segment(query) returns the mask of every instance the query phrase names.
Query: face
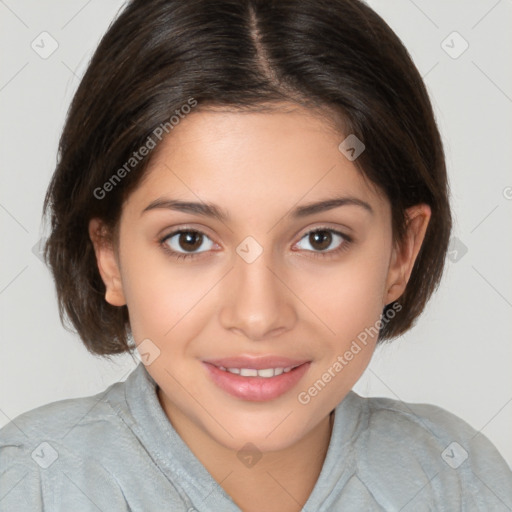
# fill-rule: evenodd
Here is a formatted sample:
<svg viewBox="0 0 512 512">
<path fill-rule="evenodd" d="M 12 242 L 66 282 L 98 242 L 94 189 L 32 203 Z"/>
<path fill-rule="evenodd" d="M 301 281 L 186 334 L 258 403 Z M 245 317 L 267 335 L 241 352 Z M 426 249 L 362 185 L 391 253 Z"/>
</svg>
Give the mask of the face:
<svg viewBox="0 0 512 512">
<path fill-rule="evenodd" d="M 161 144 L 145 178 L 124 204 L 120 224 L 118 254 L 95 243 L 99 267 L 107 289 L 106 300 L 115 305 L 127 304 L 133 337 L 147 355 L 147 369 L 158 384 L 160 401 L 178 433 L 200 432 L 226 448 L 237 450 L 249 441 L 263 451 L 283 449 L 307 436 L 349 392 L 368 364 L 376 345 L 376 328 L 384 306 L 402 295 L 428 220 L 428 206 L 411 211 L 411 236 L 403 251 L 393 247 L 390 204 L 383 194 L 371 187 L 356 168 L 337 148 L 346 135 L 335 132 L 324 120 L 300 108 L 269 113 L 247 113 L 219 111 L 197 111 L 184 118 Z M 89 226 L 92 240 L 98 226 L 95 219 Z"/>
</svg>

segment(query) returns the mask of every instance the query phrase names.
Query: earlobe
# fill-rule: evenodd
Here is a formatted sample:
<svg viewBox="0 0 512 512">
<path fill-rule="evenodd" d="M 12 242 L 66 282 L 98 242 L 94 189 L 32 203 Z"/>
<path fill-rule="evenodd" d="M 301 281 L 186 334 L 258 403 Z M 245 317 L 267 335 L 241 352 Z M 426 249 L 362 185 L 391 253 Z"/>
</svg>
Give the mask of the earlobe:
<svg viewBox="0 0 512 512">
<path fill-rule="evenodd" d="M 384 306 L 396 300 L 404 293 L 417 257 L 422 245 L 431 215 L 431 210 L 428 204 L 420 204 L 406 209 L 407 223 L 406 234 L 401 244 L 393 248 L 393 252 L 388 273 L 388 278 L 386 284 L 386 292 L 384 295 Z"/>
<path fill-rule="evenodd" d="M 95 218 L 90 220 L 89 225 L 89 235 L 94 247 L 98 269 L 106 288 L 105 295 L 105 300 L 110 304 L 114 306 L 124 306 L 126 302 L 123 291 L 120 269 L 112 243 L 109 237 L 106 236 L 106 229 L 100 219 Z"/>
</svg>

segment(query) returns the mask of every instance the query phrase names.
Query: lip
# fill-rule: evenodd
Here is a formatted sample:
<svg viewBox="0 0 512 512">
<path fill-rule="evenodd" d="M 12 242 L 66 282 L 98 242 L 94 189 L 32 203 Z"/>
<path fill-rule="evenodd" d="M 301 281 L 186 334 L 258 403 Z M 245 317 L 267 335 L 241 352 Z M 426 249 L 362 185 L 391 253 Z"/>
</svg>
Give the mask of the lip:
<svg viewBox="0 0 512 512">
<path fill-rule="evenodd" d="M 294 388 L 307 372 L 311 363 L 310 361 L 302 363 L 298 362 L 299 366 L 286 373 L 276 376 L 268 378 L 262 377 L 245 377 L 222 370 L 218 367 L 210 362 L 201 362 L 205 367 L 212 381 L 221 389 L 232 396 L 248 401 L 253 401 L 260 402 L 274 400 Z M 261 369 L 275 367 L 280 367 L 295 366 L 295 365 L 290 359 L 276 358 L 271 358 L 272 363 L 270 365 L 268 360 L 261 359 L 256 362 L 253 360 L 252 367 L 246 358 L 222 359 L 232 365 L 228 367 Z M 259 367 L 255 367 L 254 364 L 259 364 Z M 231 364 L 236 361 L 238 364 Z M 243 362 L 242 366 L 239 362 Z"/>
</svg>

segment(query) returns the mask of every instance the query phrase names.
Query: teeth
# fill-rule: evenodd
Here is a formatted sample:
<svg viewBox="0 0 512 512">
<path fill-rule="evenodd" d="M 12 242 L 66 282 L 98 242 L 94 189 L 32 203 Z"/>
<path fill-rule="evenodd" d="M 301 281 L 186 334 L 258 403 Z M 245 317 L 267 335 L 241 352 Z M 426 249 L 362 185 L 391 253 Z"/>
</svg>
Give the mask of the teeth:
<svg viewBox="0 0 512 512">
<path fill-rule="evenodd" d="M 219 368 L 224 371 L 239 375 L 243 377 L 260 377 L 269 378 L 280 375 L 283 373 L 287 373 L 291 371 L 295 367 L 293 366 L 285 368 L 271 368 L 256 370 L 257 369 L 239 368 L 227 368 L 220 366 Z"/>
<path fill-rule="evenodd" d="M 256 372 L 258 376 L 263 377 L 269 378 L 274 376 L 274 369 L 270 368 L 269 369 L 265 369 L 257 370 Z"/>
<path fill-rule="evenodd" d="M 266 370 L 247 369 L 243 368 L 241 369 L 240 370 L 240 376 L 247 377 L 253 377 L 258 376 L 258 375 L 260 371 L 264 371 Z"/>
</svg>

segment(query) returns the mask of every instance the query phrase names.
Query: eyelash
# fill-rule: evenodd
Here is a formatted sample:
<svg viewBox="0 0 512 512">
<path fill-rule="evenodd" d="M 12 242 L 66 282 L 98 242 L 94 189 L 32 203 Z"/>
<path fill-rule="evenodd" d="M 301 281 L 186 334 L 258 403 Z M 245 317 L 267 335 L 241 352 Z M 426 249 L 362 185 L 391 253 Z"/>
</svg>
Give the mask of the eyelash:
<svg viewBox="0 0 512 512">
<path fill-rule="evenodd" d="M 310 235 L 317 232 L 328 232 L 339 236 L 343 238 L 341 245 L 336 249 L 328 251 L 306 251 L 313 254 L 311 256 L 318 258 L 328 258 L 337 256 L 338 254 L 347 250 L 353 242 L 353 238 L 335 229 L 324 227 L 319 227 L 305 233 L 300 239 L 301 240 Z M 202 254 L 202 252 L 198 253 L 182 253 L 175 251 L 168 246 L 167 241 L 178 234 L 189 233 L 199 234 L 209 238 L 205 233 L 195 229 L 179 229 L 168 234 L 159 240 L 159 242 L 165 252 L 178 261 L 193 258 Z"/>
</svg>

